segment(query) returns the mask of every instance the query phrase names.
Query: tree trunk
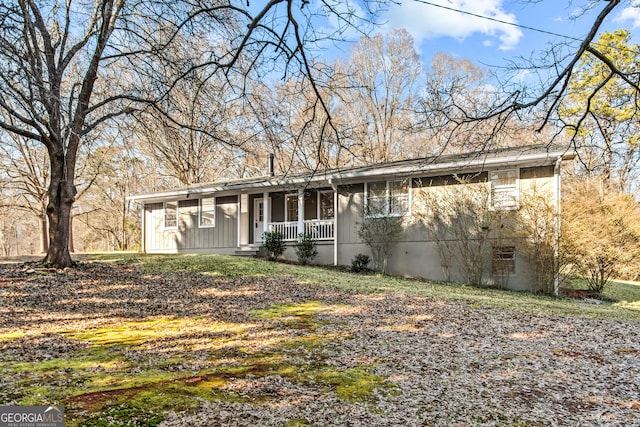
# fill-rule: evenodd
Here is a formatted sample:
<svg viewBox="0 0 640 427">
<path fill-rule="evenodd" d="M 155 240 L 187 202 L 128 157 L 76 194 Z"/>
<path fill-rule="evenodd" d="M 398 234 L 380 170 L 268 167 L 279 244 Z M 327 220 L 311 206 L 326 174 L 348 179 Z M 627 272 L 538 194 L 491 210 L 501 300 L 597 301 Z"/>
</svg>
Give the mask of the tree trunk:
<svg viewBox="0 0 640 427">
<path fill-rule="evenodd" d="M 41 235 L 41 250 L 42 254 L 47 252 L 49 248 L 48 227 L 48 221 L 47 216 L 48 215 L 44 214 L 40 217 Z"/>
<path fill-rule="evenodd" d="M 47 215 L 49 219 L 49 247 L 45 258 L 43 262 L 56 268 L 65 268 L 73 265 L 69 249 L 71 208 L 75 200 L 76 189 L 72 182 L 60 178 L 61 173 L 54 173 L 52 167 L 52 176 L 49 191 L 50 196 L 47 208 Z"/>
</svg>

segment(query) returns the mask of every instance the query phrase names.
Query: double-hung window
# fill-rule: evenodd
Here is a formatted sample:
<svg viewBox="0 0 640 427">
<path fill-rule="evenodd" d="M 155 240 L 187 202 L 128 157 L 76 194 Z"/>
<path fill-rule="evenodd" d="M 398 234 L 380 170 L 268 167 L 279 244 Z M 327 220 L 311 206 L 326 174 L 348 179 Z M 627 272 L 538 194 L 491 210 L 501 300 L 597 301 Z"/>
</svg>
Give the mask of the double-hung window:
<svg viewBox="0 0 640 427">
<path fill-rule="evenodd" d="M 178 201 L 172 201 L 170 202 L 164 202 L 163 211 L 163 223 L 165 229 L 177 229 L 178 219 Z"/>
<path fill-rule="evenodd" d="M 495 210 L 511 210 L 518 209 L 519 205 L 518 176 L 518 169 L 509 169 L 507 170 L 497 170 L 489 172 L 490 192 L 490 206 Z"/>
<path fill-rule="evenodd" d="M 215 227 L 215 218 L 216 202 L 215 197 L 205 197 L 200 199 L 199 208 L 199 227 L 203 228 L 208 227 Z"/>
<path fill-rule="evenodd" d="M 366 183 L 365 189 L 366 197 L 366 215 L 371 217 L 394 216 L 401 216 L 408 215 L 410 211 L 410 180 L 392 180 L 388 181 L 382 181 Z"/>
</svg>

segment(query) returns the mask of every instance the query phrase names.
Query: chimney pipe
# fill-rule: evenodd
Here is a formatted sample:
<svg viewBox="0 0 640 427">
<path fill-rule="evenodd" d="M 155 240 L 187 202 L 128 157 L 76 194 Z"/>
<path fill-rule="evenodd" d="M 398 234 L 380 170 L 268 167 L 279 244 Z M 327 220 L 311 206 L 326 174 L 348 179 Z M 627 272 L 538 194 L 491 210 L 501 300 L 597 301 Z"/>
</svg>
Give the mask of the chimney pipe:
<svg viewBox="0 0 640 427">
<path fill-rule="evenodd" d="M 274 175 L 274 155 L 275 154 L 271 153 L 269 155 L 269 161 L 268 165 L 269 169 L 269 176 L 273 177 Z"/>
</svg>

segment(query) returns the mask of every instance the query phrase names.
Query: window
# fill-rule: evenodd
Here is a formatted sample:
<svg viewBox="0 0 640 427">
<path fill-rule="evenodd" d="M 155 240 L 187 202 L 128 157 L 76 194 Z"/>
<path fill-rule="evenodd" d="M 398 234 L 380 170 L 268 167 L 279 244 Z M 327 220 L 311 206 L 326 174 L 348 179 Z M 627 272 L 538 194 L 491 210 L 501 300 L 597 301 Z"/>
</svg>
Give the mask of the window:
<svg viewBox="0 0 640 427">
<path fill-rule="evenodd" d="M 366 207 L 367 216 L 385 216 L 388 212 L 386 204 L 386 181 L 378 182 L 367 183 L 366 192 L 367 190 Z"/>
<path fill-rule="evenodd" d="M 515 274 L 515 246 L 502 246 L 493 248 L 492 267 L 492 274 Z"/>
<path fill-rule="evenodd" d="M 409 214 L 410 210 L 410 180 L 395 180 L 393 181 L 383 181 L 367 183 L 365 188 L 366 196 L 366 208 L 367 216 L 401 216 Z"/>
<path fill-rule="evenodd" d="M 293 222 L 298 220 L 298 198 L 297 194 L 289 194 L 285 196 L 286 203 L 285 222 Z"/>
<path fill-rule="evenodd" d="M 215 227 L 215 220 L 216 202 L 215 197 L 208 197 L 200 199 L 199 210 L 199 227 Z"/>
<path fill-rule="evenodd" d="M 510 170 L 502 170 L 492 171 L 489 173 L 491 205 L 492 209 L 499 210 L 509 210 L 518 209 L 519 205 L 518 182 L 518 169 L 512 169 Z"/>
<path fill-rule="evenodd" d="M 332 192 L 319 192 L 319 219 L 324 220 L 330 220 L 334 219 L 334 198 Z"/>
<path fill-rule="evenodd" d="M 401 216 L 409 212 L 409 195 L 410 187 L 408 181 L 404 180 L 405 181 L 391 181 L 388 183 L 389 199 L 389 215 Z"/>
<path fill-rule="evenodd" d="M 176 229 L 178 222 L 177 223 L 178 215 L 178 204 L 177 200 L 172 202 L 164 202 L 163 211 L 163 220 L 165 229 Z"/>
</svg>

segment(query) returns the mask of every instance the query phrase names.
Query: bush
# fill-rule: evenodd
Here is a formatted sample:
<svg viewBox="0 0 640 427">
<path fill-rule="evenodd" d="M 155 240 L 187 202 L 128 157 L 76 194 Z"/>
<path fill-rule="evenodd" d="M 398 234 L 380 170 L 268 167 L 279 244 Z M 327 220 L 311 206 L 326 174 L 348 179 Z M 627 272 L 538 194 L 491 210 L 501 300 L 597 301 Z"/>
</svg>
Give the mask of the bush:
<svg viewBox="0 0 640 427">
<path fill-rule="evenodd" d="M 568 186 L 563 198 L 562 237 L 560 243 L 561 254 L 567 264 L 572 268 L 571 272 L 584 278 L 590 291 L 601 294 L 612 279 L 626 279 L 632 276 L 629 270 L 638 272 L 640 255 L 640 206 L 632 195 L 622 192 L 607 181 L 595 179 L 575 182 L 573 186 Z"/>
<path fill-rule="evenodd" d="M 355 273 L 359 273 L 371 271 L 368 266 L 371 260 L 369 256 L 364 254 L 359 254 L 352 260 L 351 267 L 351 271 Z"/>
<path fill-rule="evenodd" d="M 285 245 L 283 241 L 284 237 L 282 233 L 276 232 L 265 232 L 263 235 L 263 246 L 267 254 L 268 260 L 275 260 L 283 254 L 285 249 Z"/>
<path fill-rule="evenodd" d="M 309 234 L 303 233 L 298 235 L 298 240 L 295 246 L 296 255 L 297 255 L 299 263 L 305 265 L 314 258 L 318 255 L 317 246 L 315 239 Z"/>
<path fill-rule="evenodd" d="M 373 213 L 369 209 L 363 216 L 362 222 L 358 224 L 358 235 L 363 242 L 370 248 L 373 256 L 373 260 L 374 269 L 379 272 L 385 274 L 387 269 L 388 259 L 403 230 L 403 218 L 396 216 L 386 216 Z"/>
</svg>

